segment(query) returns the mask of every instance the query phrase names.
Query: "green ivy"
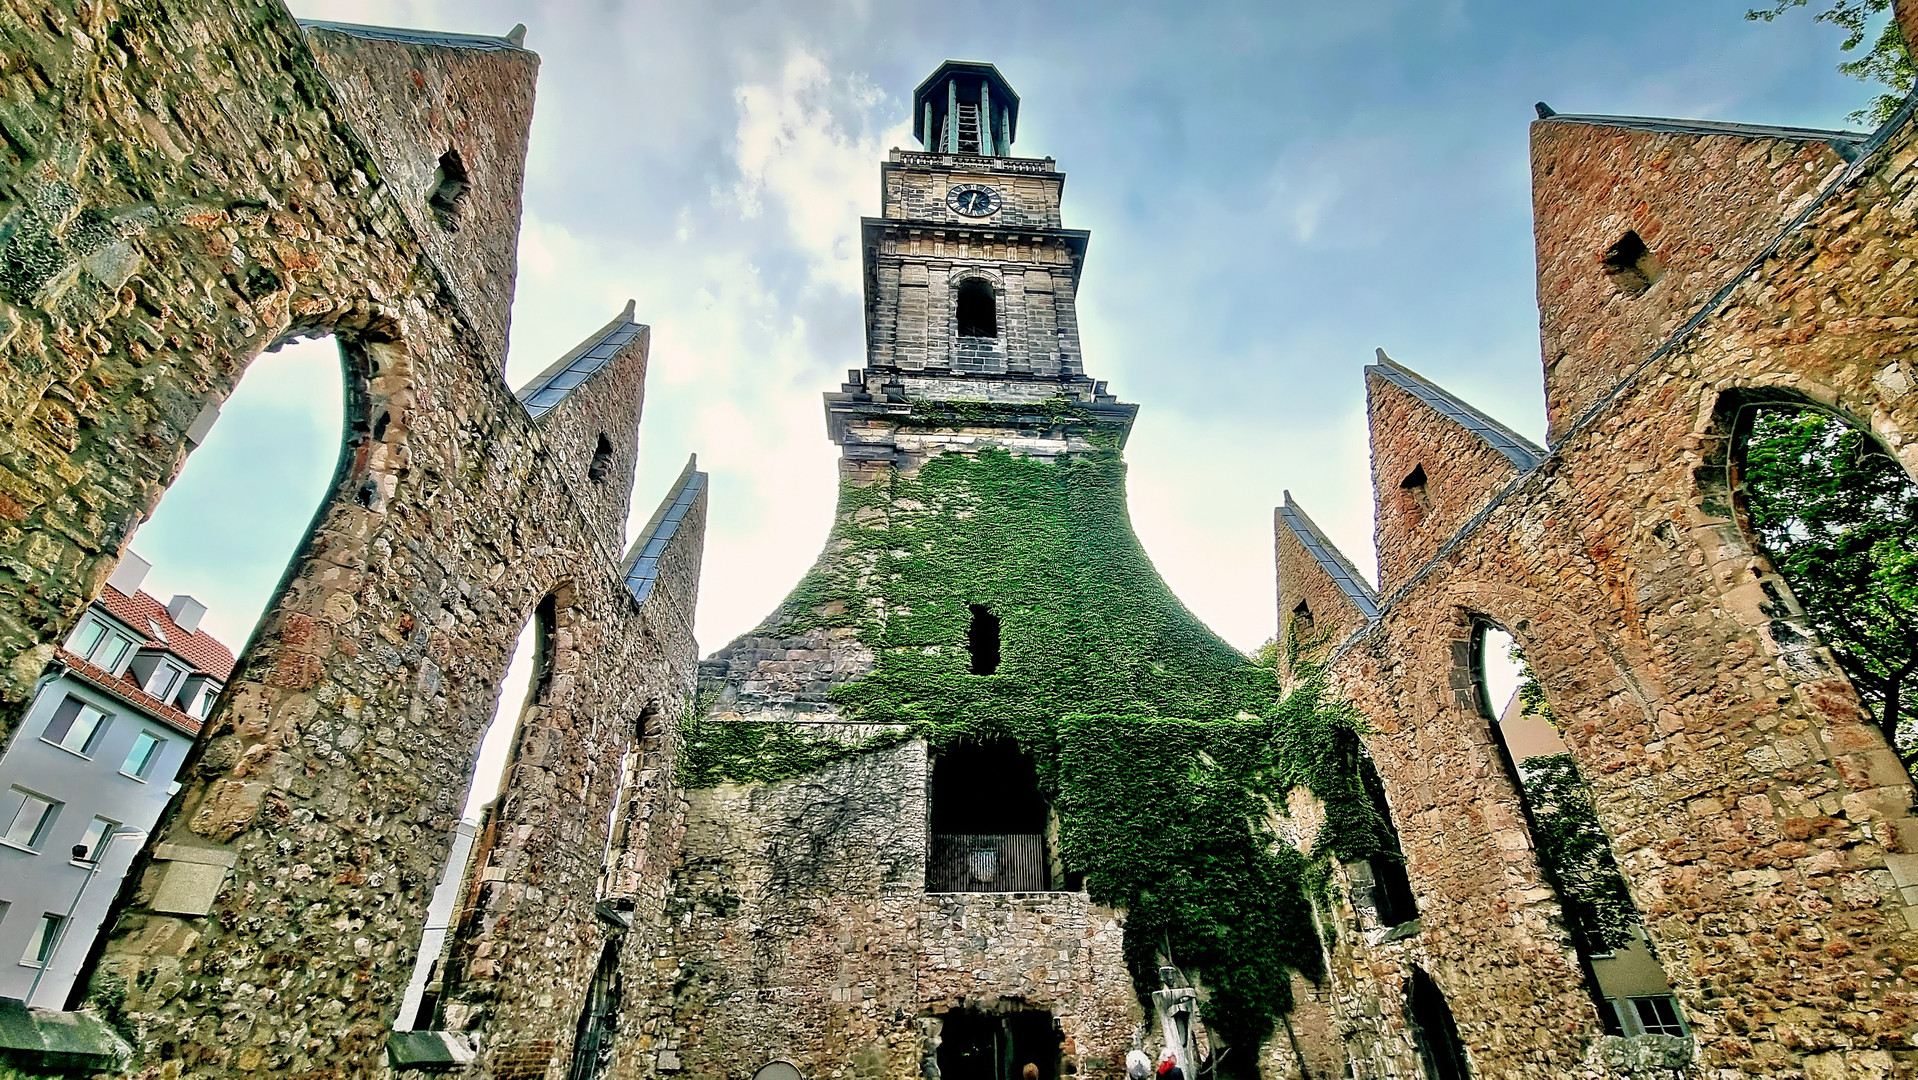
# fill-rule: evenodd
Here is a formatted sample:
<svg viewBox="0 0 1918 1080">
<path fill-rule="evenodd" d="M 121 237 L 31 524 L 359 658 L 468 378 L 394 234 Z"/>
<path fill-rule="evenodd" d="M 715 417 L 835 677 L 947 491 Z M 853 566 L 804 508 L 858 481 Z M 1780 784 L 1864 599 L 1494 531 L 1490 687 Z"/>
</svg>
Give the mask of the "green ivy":
<svg viewBox="0 0 1918 1080">
<path fill-rule="evenodd" d="M 1324 894 L 1330 856 L 1359 859 L 1395 849 L 1358 776 L 1360 721 L 1328 691 L 1321 672 L 1295 662 L 1303 680 L 1283 701 L 1275 666 L 1254 662 L 1213 634 L 1177 600 L 1152 566 L 1129 524 L 1120 452 L 1109 445 L 1047 463 L 994 449 L 935 457 L 912 476 L 893 470 L 881 484 L 842 486 L 838 520 L 824 555 L 759 634 L 792 635 L 823 626 L 850 627 L 875 656 L 874 670 L 832 695 L 848 717 L 926 740 L 934 751 L 966 740 L 1011 739 L 1033 759 L 1043 792 L 1059 816 L 1059 856 L 1069 872 L 1083 872 L 1092 898 L 1127 910 L 1126 958 L 1143 1002 L 1159 984 L 1158 965 L 1172 961 L 1209 988 L 1204 1020 L 1219 1042 L 1238 1049 L 1221 1064 L 1227 1073 L 1255 1073 L 1255 1051 L 1290 1005 L 1290 972 L 1322 977 L 1323 952 L 1310 911 Z M 690 783 L 798 776 L 873 744 L 815 743 L 778 724 L 699 722 L 687 744 Z M 1328 822 L 1313 850 L 1302 855 L 1273 834 L 1269 821 L 1300 783 L 1327 802 Z M 994 675 L 973 675 L 966 643 L 972 605 L 983 605 L 1000 619 L 1001 661 Z"/>
</svg>

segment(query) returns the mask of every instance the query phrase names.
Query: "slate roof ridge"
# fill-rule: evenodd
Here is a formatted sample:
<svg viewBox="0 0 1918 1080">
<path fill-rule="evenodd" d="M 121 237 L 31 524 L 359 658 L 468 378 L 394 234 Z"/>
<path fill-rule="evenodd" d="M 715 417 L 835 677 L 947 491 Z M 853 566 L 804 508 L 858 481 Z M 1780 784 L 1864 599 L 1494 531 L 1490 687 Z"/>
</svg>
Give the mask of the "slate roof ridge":
<svg viewBox="0 0 1918 1080">
<path fill-rule="evenodd" d="M 189 662 L 197 672 L 210 674 L 224 682 L 230 677 L 236 662 L 235 656 L 227 646 L 200 629 L 188 633 L 172 620 L 165 604 L 142 590 L 129 597 L 109 584 L 104 587 L 96 602 L 110 614 L 140 635 L 143 647 L 163 649 Z M 158 624 L 163 636 L 155 636 L 149 624 Z"/>
<path fill-rule="evenodd" d="M 1841 130 L 1673 118 L 1554 113 L 1540 118 L 1542 123 L 1565 122 L 1630 129 L 1658 133 L 1701 135 L 1727 135 L 1825 142 L 1848 161 L 1854 160 L 1872 133 Z"/>
<path fill-rule="evenodd" d="M 1529 471 L 1539 465 L 1547 455 L 1546 450 L 1480 410 L 1390 358 L 1382 348 L 1377 350 L 1377 362 L 1365 368 L 1367 374 L 1374 373 L 1474 434 L 1498 451 L 1522 471 Z"/>
<path fill-rule="evenodd" d="M 297 23 L 304 29 L 322 29 L 371 40 L 393 41 L 397 43 L 486 50 L 528 51 L 523 44 L 524 28 L 518 27 L 507 35 L 500 36 L 425 30 L 313 19 L 297 19 Z"/>
<path fill-rule="evenodd" d="M 706 488 L 709 476 L 697 469 L 697 455 L 693 454 L 635 542 L 623 578 L 636 601 L 643 604 L 649 597 L 657 581 L 658 562 L 675 537 L 687 514 Z"/>
<path fill-rule="evenodd" d="M 541 418 L 580 385 L 603 368 L 618 352 L 638 336 L 645 326 L 634 321 L 636 303 L 630 298 L 622 313 L 561 357 L 514 393 L 534 419 Z"/>
<path fill-rule="evenodd" d="M 1289 490 L 1284 490 L 1282 505 L 1276 509 L 1280 519 L 1325 572 L 1331 577 L 1343 593 L 1370 621 L 1379 615 L 1377 592 L 1356 568 L 1292 499 Z"/>
</svg>

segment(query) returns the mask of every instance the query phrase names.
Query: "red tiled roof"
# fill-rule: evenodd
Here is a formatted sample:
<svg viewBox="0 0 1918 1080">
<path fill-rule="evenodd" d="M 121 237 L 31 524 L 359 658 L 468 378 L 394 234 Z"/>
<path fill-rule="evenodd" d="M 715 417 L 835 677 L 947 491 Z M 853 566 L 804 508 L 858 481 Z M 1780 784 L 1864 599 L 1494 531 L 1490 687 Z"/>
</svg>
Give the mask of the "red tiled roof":
<svg viewBox="0 0 1918 1080">
<path fill-rule="evenodd" d="M 197 735 L 203 726 L 203 722 L 148 693 L 128 678 L 116 677 L 62 648 L 55 652 L 56 661 L 67 666 L 74 675 L 172 725 L 190 735 Z"/>
<path fill-rule="evenodd" d="M 235 655 L 224 645 L 198 628 L 190 634 L 173 622 L 164 603 L 142 590 L 129 597 L 107 584 L 96 602 L 142 635 L 146 646 L 164 649 L 185 660 L 197 670 L 210 674 L 222 681 L 229 678 L 235 665 Z M 154 635 L 150 622 L 158 625 L 164 636 L 164 640 Z"/>
</svg>

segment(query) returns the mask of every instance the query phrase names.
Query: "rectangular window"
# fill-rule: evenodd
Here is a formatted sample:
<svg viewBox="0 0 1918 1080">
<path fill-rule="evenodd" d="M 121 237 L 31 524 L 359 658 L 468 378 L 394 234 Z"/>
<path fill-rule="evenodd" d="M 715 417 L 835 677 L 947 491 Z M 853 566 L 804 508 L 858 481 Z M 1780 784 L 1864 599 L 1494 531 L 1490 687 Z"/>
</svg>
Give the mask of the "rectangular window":
<svg viewBox="0 0 1918 1080">
<path fill-rule="evenodd" d="M 31 966 L 43 966 L 50 959 L 59 940 L 61 930 L 65 920 L 63 916 L 47 912 L 41 918 L 29 940 L 21 962 Z"/>
<path fill-rule="evenodd" d="M 56 709 L 43 734 L 44 739 L 76 754 L 86 755 L 97 745 L 107 726 L 108 714 L 75 698 L 69 696 Z"/>
<path fill-rule="evenodd" d="M 84 854 L 75 857 L 74 862 L 90 864 L 98 861 L 102 853 L 102 843 L 120 823 L 95 816 L 84 832 L 78 847 L 84 848 Z"/>
<path fill-rule="evenodd" d="M 97 651 L 89 658 L 90 662 L 112 674 L 119 674 L 120 665 L 127 657 L 133 646 L 132 640 L 117 634 L 109 634 Z"/>
<path fill-rule="evenodd" d="M 127 775 L 144 780 L 159 756 L 159 752 L 165 744 L 165 740 L 143 730 L 137 737 L 123 764 L 121 771 Z"/>
<path fill-rule="evenodd" d="M 93 652 L 106 632 L 106 626 L 96 619 L 89 618 L 83 621 L 70 638 L 67 644 L 68 651 L 84 658 Z"/>
<path fill-rule="evenodd" d="M 47 833 L 62 804 L 19 788 L 14 788 L 12 794 L 21 797 L 22 801 L 15 813 L 4 838 L 9 843 L 30 849 L 36 849 Z"/>
<path fill-rule="evenodd" d="M 1646 1033 L 1682 1037 L 1687 1033 L 1677 1010 L 1675 998 L 1666 996 L 1632 998 L 1631 1002 L 1641 1029 Z"/>
<path fill-rule="evenodd" d="M 160 664 L 155 670 L 146 687 L 147 691 L 163 701 L 170 701 L 172 693 L 183 673 L 179 669 L 167 664 Z"/>
</svg>

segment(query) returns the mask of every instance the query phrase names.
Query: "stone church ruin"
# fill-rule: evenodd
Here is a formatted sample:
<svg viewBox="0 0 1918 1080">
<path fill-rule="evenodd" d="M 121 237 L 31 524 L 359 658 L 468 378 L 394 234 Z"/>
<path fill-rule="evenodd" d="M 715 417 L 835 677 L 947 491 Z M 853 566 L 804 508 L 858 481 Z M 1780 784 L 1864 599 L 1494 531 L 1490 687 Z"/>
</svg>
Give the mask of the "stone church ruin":
<svg viewBox="0 0 1918 1080">
<path fill-rule="evenodd" d="M 949 60 L 913 91 L 914 149 L 887 155 L 879 214 L 861 221 L 867 356 L 823 402 L 840 478 L 834 528 L 815 564 L 765 622 L 701 660 L 693 636 L 708 492 L 691 461 L 635 536 L 626 534 L 650 336 L 631 304 L 522 388 L 503 382 L 536 57 L 519 29 L 502 38 L 291 20 L 278 4 L 18 2 L 1 14 L 0 198 L 0 735 L 12 739 L 41 676 L 253 357 L 299 337 L 338 341 L 348 412 L 332 489 L 230 676 L 61 1010 L 0 1000 L 0 1073 L 10 1076 L 784 1080 L 1100 1080 L 1124 1075 L 1127 1052 L 1172 1050 L 1188 1077 L 1888 1078 L 1918 1075 L 1918 819 L 1894 721 L 1902 685 L 1859 659 L 1801 570 L 1751 451 L 1759 414 L 1811 415 L 1895 488 L 1917 470 L 1918 132 L 1911 103 L 1872 134 L 1538 111 L 1531 141 L 1548 442 L 1538 446 L 1381 352 L 1365 374 L 1376 502 L 1376 586 L 1289 497 L 1275 514 L 1278 646 L 1256 661 L 1214 636 L 1170 593 L 1130 529 L 1122 455 L 1136 411 L 1091 373 L 1074 306 L 1090 236 L 1068 226 L 1058 162 L 1015 154 L 1021 99 L 996 66 Z M 470 825 L 460 805 L 522 630 L 533 674 L 500 712 L 507 762 L 499 797 Z M 1511 703 L 1495 699 L 1487 669 L 1509 653 L 1524 673 Z"/>
</svg>

